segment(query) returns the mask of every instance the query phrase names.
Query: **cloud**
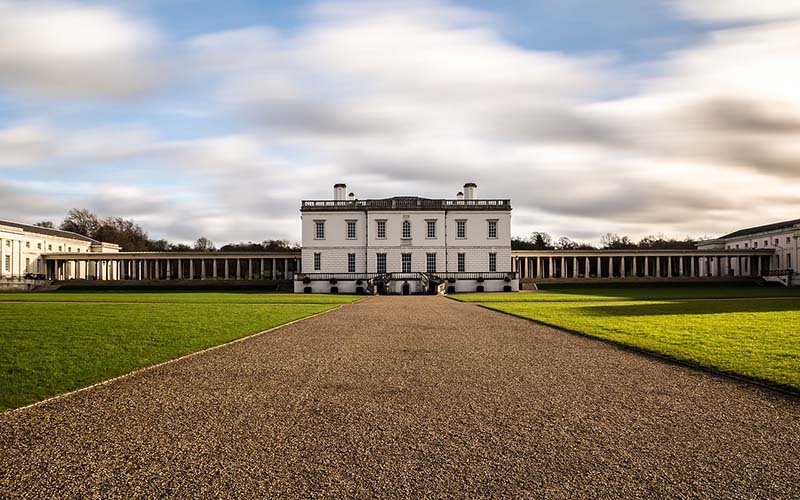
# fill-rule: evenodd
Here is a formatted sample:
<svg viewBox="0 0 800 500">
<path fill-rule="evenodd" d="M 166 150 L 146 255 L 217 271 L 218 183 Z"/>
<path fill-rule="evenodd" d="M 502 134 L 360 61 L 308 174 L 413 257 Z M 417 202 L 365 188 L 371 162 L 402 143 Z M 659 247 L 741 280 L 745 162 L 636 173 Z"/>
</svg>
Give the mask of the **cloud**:
<svg viewBox="0 0 800 500">
<path fill-rule="evenodd" d="M 124 98 L 141 95 L 153 89 L 162 76 L 153 55 L 159 44 L 159 33 L 149 24 L 111 8 L 62 2 L 39 2 L 1 1 L 0 6 L 0 84 L 18 90 L 53 96 L 70 96 L 116 98 Z"/>
<path fill-rule="evenodd" d="M 747 21 L 761 21 L 783 19 L 790 17 L 800 17 L 800 4 L 794 0 L 771 0 L 765 1 L 741 0 L 671 0 L 669 4 L 681 15 L 687 18 L 708 22 Z"/>
</svg>

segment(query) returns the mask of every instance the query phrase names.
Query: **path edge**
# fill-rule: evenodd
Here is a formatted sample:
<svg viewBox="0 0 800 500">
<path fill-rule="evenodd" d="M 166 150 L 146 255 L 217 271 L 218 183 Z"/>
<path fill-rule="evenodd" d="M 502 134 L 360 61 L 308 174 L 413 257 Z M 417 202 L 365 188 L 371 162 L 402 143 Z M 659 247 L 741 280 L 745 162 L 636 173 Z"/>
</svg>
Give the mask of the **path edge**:
<svg viewBox="0 0 800 500">
<path fill-rule="evenodd" d="M 471 303 L 489 311 L 510 316 L 530 322 L 541 326 L 545 326 L 562 332 L 607 344 L 623 350 L 629 351 L 668 363 L 685 367 L 693 370 L 712 374 L 720 377 L 755 386 L 795 398 L 800 399 L 800 392 L 788 387 L 768 384 L 757 379 L 722 371 L 711 367 L 704 366 L 656 352 L 610 339 L 593 336 L 584 332 L 566 328 L 513 313 L 494 309 L 481 303 Z"/>
<path fill-rule="evenodd" d="M 154 369 L 198 355 L 222 348 L 272 332 L 279 329 L 313 318 L 336 311 L 346 305 L 352 305 L 361 302 L 366 299 L 360 299 L 347 304 L 339 304 L 330 309 L 281 324 L 274 327 L 235 339 L 222 344 L 211 346 L 204 349 L 186 354 L 179 357 L 163 361 L 156 364 L 145 366 L 123 374 L 63 393 L 52 396 L 17 408 L 13 408 L 0 412 L 0 417 L 30 409 L 34 407 L 72 396 L 76 394 L 112 383 Z"/>
</svg>

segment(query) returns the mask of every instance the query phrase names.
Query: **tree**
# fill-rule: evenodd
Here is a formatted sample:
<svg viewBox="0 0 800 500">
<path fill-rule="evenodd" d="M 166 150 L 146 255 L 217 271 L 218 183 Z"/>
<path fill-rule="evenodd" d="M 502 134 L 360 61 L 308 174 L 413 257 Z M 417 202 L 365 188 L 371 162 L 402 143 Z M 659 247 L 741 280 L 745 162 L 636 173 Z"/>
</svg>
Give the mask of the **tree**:
<svg viewBox="0 0 800 500">
<path fill-rule="evenodd" d="M 637 248 L 637 245 L 626 236 L 620 236 L 615 233 L 607 233 L 601 237 L 601 244 L 604 249 L 632 249 Z"/>
<path fill-rule="evenodd" d="M 54 229 L 55 227 L 54 223 L 51 221 L 41 221 L 34 224 L 34 226 L 36 226 L 46 228 Z"/>
<path fill-rule="evenodd" d="M 542 250 L 554 249 L 551 236 L 545 232 L 533 232 L 527 240 L 533 245 L 533 249 Z"/>
<path fill-rule="evenodd" d="M 147 251 L 151 250 L 151 242 L 146 232 L 137 224 L 133 221 L 117 217 L 103 219 L 99 222 L 99 226 L 91 237 L 100 241 L 110 242 L 120 245 L 123 251 Z"/>
<path fill-rule="evenodd" d="M 667 238 L 663 235 L 649 235 L 641 239 L 638 244 L 638 247 L 644 249 L 693 249 L 697 246 L 692 239 L 688 237 L 683 240 L 678 240 L 671 238 Z"/>
<path fill-rule="evenodd" d="M 205 237 L 201 237 L 196 240 L 194 247 L 194 250 L 199 251 L 207 252 L 216 251 L 214 244 L 211 240 Z"/>
<path fill-rule="evenodd" d="M 100 220 L 95 214 L 86 209 L 71 209 L 66 217 L 60 226 L 60 229 L 80 234 L 92 238 L 100 225 Z"/>
<path fill-rule="evenodd" d="M 573 250 L 578 248 L 578 244 L 570 239 L 562 236 L 558 240 L 556 244 L 556 248 L 560 250 Z"/>
</svg>

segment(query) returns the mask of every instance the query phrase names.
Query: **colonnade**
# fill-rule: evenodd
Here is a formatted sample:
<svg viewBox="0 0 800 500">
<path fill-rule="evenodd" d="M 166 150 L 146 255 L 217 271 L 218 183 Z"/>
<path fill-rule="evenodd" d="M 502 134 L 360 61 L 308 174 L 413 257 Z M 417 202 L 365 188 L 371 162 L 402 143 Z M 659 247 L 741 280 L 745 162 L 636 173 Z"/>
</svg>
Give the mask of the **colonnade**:
<svg viewBox="0 0 800 500">
<path fill-rule="evenodd" d="M 56 280 L 239 280 L 291 279 L 300 267 L 300 255 L 274 256 L 237 256 L 233 257 L 222 254 L 195 256 L 126 256 L 112 253 L 104 255 L 61 255 L 45 256 L 48 278 Z"/>
<path fill-rule="evenodd" d="M 539 252 L 535 255 L 525 255 L 531 252 L 512 252 L 512 270 L 518 272 L 521 278 L 538 279 L 646 278 L 692 278 L 760 276 L 769 271 L 770 255 L 758 253 L 714 254 L 705 253 L 677 254 L 604 254 L 600 253 L 588 254 L 568 254 Z"/>
</svg>

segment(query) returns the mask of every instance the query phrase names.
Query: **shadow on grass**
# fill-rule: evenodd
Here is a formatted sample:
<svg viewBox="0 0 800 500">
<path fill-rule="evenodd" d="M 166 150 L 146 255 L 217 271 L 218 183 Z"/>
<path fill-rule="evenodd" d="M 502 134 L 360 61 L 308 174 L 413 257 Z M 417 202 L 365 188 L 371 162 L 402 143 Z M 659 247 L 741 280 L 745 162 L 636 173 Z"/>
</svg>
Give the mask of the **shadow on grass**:
<svg viewBox="0 0 800 500">
<path fill-rule="evenodd" d="M 788 312 L 793 311 L 800 311 L 800 300 L 793 298 L 780 298 L 782 299 L 730 300 L 718 301 L 714 300 L 706 301 L 701 300 L 661 302 L 657 303 L 644 303 L 592 306 L 582 307 L 581 313 L 587 316 L 607 317 L 612 316 L 641 316 L 664 315 L 692 315 L 738 313 Z"/>
</svg>

